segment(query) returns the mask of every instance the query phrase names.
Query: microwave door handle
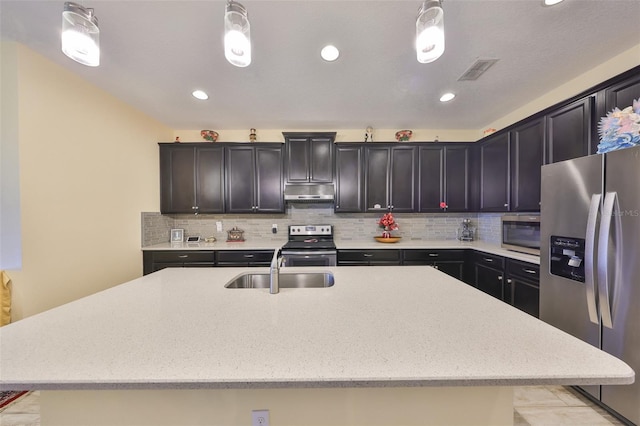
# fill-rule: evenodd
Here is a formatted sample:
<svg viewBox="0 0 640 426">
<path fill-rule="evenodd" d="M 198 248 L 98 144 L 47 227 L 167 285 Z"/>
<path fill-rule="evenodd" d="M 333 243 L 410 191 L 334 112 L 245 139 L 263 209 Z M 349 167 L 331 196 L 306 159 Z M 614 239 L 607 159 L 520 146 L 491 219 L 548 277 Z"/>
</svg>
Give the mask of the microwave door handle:
<svg viewBox="0 0 640 426">
<path fill-rule="evenodd" d="M 609 263 L 608 258 L 611 224 L 617 202 L 617 192 L 608 192 L 605 197 L 603 205 L 602 217 L 602 221 L 599 234 L 598 255 L 598 286 L 599 302 L 603 326 L 613 329 L 609 289 Z M 619 232 L 615 237 L 620 237 Z"/>
<path fill-rule="evenodd" d="M 602 196 L 599 194 L 593 194 L 590 203 L 586 230 L 585 253 L 585 278 L 587 305 L 589 318 L 592 323 L 599 324 L 598 312 L 596 302 L 596 294 L 594 268 L 595 243 L 598 214 Z"/>
</svg>

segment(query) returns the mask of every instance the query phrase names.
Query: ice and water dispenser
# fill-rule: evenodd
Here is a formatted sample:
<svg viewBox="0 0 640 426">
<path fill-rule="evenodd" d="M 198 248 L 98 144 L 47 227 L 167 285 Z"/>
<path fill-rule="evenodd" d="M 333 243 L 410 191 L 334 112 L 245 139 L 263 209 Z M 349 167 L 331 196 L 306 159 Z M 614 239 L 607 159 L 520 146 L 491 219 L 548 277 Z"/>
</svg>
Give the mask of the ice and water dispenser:
<svg viewBox="0 0 640 426">
<path fill-rule="evenodd" d="M 551 236 L 550 245 L 550 270 L 551 274 L 567 278 L 576 281 L 585 282 L 584 258 L 585 256 L 585 239 L 557 236 Z"/>
</svg>

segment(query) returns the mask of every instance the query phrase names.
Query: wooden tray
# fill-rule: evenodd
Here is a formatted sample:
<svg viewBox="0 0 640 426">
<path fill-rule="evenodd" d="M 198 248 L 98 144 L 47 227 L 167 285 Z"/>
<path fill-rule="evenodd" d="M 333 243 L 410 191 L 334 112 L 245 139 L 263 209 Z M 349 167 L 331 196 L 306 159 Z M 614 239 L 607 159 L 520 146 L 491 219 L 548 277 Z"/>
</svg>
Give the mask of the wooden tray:
<svg viewBox="0 0 640 426">
<path fill-rule="evenodd" d="M 389 237 L 375 236 L 374 239 L 379 242 L 384 243 L 394 243 L 398 242 L 401 238 L 402 237 Z"/>
</svg>

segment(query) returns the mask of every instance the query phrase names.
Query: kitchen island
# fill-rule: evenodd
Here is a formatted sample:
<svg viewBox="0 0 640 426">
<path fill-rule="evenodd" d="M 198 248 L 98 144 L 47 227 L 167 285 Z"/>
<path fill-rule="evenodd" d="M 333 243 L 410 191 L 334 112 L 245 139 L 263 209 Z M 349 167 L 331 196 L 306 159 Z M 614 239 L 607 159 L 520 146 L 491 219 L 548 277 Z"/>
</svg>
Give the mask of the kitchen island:
<svg viewBox="0 0 640 426">
<path fill-rule="evenodd" d="M 154 273 L 18 322 L 0 329 L 0 389 L 41 389 L 41 424 L 81 425 L 183 425 L 248 425 L 253 409 L 270 409 L 272 426 L 287 424 L 512 424 L 512 386 L 547 384 L 577 385 L 598 384 L 628 384 L 634 381 L 634 372 L 621 361 L 432 268 L 423 266 L 363 267 L 317 269 L 334 273 L 335 285 L 329 288 L 283 289 L 273 296 L 267 289 L 225 289 L 224 285 L 247 268 L 171 268 Z M 282 273 L 312 270 L 316 268 L 284 268 Z M 251 272 L 268 272 L 267 268 L 252 268 Z"/>
</svg>

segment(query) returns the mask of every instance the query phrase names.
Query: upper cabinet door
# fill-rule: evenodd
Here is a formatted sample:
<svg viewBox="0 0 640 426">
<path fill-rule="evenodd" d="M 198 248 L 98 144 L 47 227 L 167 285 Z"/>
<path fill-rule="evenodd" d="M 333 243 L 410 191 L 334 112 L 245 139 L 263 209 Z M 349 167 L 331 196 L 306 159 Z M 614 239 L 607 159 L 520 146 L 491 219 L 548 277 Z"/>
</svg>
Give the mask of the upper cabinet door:
<svg viewBox="0 0 640 426">
<path fill-rule="evenodd" d="M 545 122 L 544 118 L 538 118 L 523 124 L 511 131 L 511 200 L 510 211 L 540 211 L 541 182 L 541 167 L 543 163 L 544 137 L 544 128 Z"/>
<path fill-rule="evenodd" d="M 195 148 L 188 146 L 183 146 L 177 145 L 160 145 L 160 196 L 161 200 L 160 211 L 165 214 L 170 213 L 195 213 L 196 202 L 195 199 Z"/>
<path fill-rule="evenodd" d="M 445 152 L 445 148 L 441 146 L 428 146 L 426 147 L 420 147 L 418 159 L 419 163 L 418 169 L 419 201 L 419 212 L 442 212 L 441 203 L 445 202 L 444 184 Z"/>
<path fill-rule="evenodd" d="M 336 146 L 335 157 L 335 179 L 336 191 L 335 212 L 363 212 L 363 193 L 362 189 L 363 181 L 363 149 L 361 145 L 356 144 L 348 145 Z"/>
<path fill-rule="evenodd" d="M 249 213 L 254 212 L 256 208 L 255 195 L 255 181 L 256 177 L 255 164 L 255 151 L 253 146 L 240 146 L 236 147 L 226 147 L 226 202 L 227 212 L 238 213 Z"/>
<path fill-rule="evenodd" d="M 452 146 L 448 145 L 445 150 L 445 201 L 447 211 L 454 212 L 462 212 L 471 210 L 469 181 L 470 167 L 470 149 L 466 146 Z"/>
<path fill-rule="evenodd" d="M 223 176 L 224 172 L 222 147 L 199 146 L 174 144 L 160 144 L 160 168 L 161 182 L 160 187 L 161 213 L 219 213 L 224 211 L 223 194 Z"/>
<path fill-rule="evenodd" d="M 255 157 L 256 161 L 255 168 L 255 185 L 256 207 L 255 212 L 268 213 L 275 213 L 284 212 L 283 182 L 282 159 L 282 147 L 263 147 L 255 146 Z"/>
<path fill-rule="evenodd" d="M 509 133 L 505 132 L 492 136 L 488 137 L 481 143 L 480 152 L 480 211 L 509 211 L 509 180 L 510 176 L 509 169 Z"/>
<path fill-rule="evenodd" d="M 282 158 L 282 150 L 281 146 L 255 144 L 250 146 L 226 147 L 226 211 L 232 213 L 271 213 L 284 212 Z"/>
<path fill-rule="evenodd" d="M 287 183 L 304 183 L 309 182 L 310 172 L 310 144 L 308 138 L 291 138 L 286 140 L 286 179 Z"/>
<path fill-rule="evenodd" d="M 606 114 L 616 107 L 622 109 L 632 105 L 633 101 L 640 98 L 640 74 L 636 74 L 620 82 L 609 87 L 604 90 L 605 106 L 604 114 Z"/>
<path fill-rule="evenodd" d="M 224 153 L 223 147 L 219 146 L 213 147 L 196 147 L 196 202 L 198 209 L 198 213 L 220 213 L 224 212 Z"/>
<path fill-rule="evenodd" d="M 286 183 L 298 184 L 301 183 L 333 183 L 333 163 L 335 132 L 314 132 L 310 133 L 296 132 L 283 132 L 285 139 L 285 179 Z"/>
<path fill-rule="evenodd" d="M 546 163 L 552 163 L 585 156 L 590 154 L 592 115 L 595 96 L 589 96 L 584 98 L 563 107 L 546 115 Z"/>
<path fill-rule="evenodd" d="M 415 147 L 393 147 L 391 150 L 390 165 L 389 170 L 390 174 L 389 189 L 389 199 L 391 206 L 391 211 L 398 212 L 413 212 L 416 208 L 416 187 L 415 183 L 416 169 Z"/>
<path fill-rule="evenodd" d="M 416 164 L 414 147 L 366 146 L 365 167 L 365 197 L 366 211 L 374 211 L 387 210 L 399 212 L 413 212 L 416 206 L 415 175 Z"/>
</svg>

